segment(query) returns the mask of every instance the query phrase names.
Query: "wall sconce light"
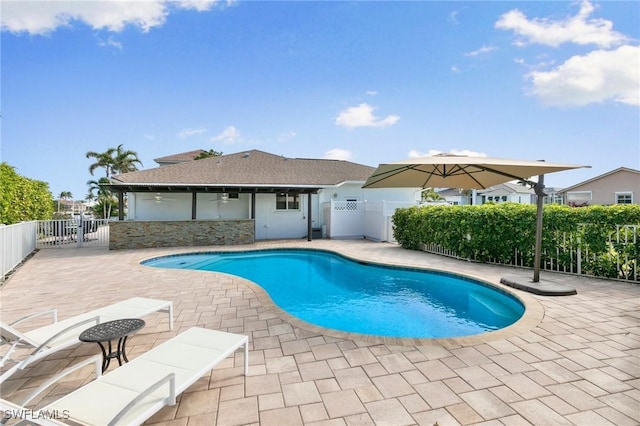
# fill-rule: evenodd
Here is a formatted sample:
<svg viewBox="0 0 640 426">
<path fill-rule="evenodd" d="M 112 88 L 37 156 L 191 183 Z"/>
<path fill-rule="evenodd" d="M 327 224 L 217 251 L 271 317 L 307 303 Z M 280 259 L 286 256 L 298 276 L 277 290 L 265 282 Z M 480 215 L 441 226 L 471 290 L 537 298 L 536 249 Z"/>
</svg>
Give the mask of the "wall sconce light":
<svg viewBox="0 0 640 426">
<path fill-rule="evenodd" d="M 229 194 L 225 192 L 224 191 L 221 195 L 221 199 L 223 203 L 225 203 L 227 202 L 229 198 Z"/>
</svg>

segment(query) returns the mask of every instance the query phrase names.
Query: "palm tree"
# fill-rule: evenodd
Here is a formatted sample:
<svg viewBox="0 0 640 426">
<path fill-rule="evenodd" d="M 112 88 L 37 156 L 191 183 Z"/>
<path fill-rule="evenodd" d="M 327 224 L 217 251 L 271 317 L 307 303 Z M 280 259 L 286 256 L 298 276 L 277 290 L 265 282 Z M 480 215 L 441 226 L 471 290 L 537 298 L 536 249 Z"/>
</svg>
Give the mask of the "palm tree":
<svg viewBox="0 0 640 426">
<path fill-rule="evenodd" d="M 122 144 L 116 148 L 116 150 L 114 159 L 113 170 L 114 173 L 125 173 L 134 171 L 138 170 L 136 163 L 142 166 L 142 162 L 140 161 L 136 152 L 129 150 L 122 150 Z"/>
<path fill-rule="evenodd" d="M 61 205 L 60 201 L 62 200 L 66 200 L 74 198 L 73 197 L 72 193 L 69 191 L 63 191 L 59 194 L 58 205 L 58 212 L 59 214 Z"/>
<path fill-rule="evenodd" d="M 87 181 L 87 184 L 89 187 L 87 198 L 97 199 L 98 205 L 102 205 L 103 218 L 108 219 L 111 214 L 111 209 L 114 202 L 113 195 L 111 191 L 102 185 L 107 185 L 111 182 L 107 177 L 103 177 L 97 180 L 99 181 L 91 180 Z M 95 191 L 97 195 L 94 195 L 94 191 Z"/>
<path fill-rule="evenodd" d="M 106 152 L 102 153 L 92 151 L 86 152 L 86 158 L 95 158 L 97 161 L 89 166 L 89 171 L 92 176 L 94 175 L 94 171 L 98 168 L 104 168 L 106 172 L 106 176 L 108 179 L 111 175 L 113 170 L 113 154 L 116 150 L 113 148 L 109 148 Z"/>
<path fill-rule="evenodd" d="M 106 177 L 109 178 L 113 175 L 137 170 L 136 162 L 142 166 L 142 162 L 140 161 L 136 152 L 129 150 L 124 150 L 122 143 L 116 148 L 110 148 L 106 151 L 102 153 L 92 151 L 86 152 L 86 158 L 93 158 L 97 161 L 89 166 L 89 171 L 92 176 L 97 168 L 104 168 L 106 173 Z"/>
<path fill-rule="evenodd" d="M 425 201 L 439 201 L 445 199 L 441 195 L 436 192 L 434 188 L 429 188 L 422 192 L 422 200 Z"/>
</svg>

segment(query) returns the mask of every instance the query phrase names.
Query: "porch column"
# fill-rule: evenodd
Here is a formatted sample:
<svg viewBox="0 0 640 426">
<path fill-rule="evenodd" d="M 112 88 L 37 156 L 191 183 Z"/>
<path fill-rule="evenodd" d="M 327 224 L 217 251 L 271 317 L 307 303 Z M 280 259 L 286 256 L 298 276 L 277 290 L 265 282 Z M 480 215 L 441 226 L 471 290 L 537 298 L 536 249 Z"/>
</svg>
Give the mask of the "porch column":
<svg viewBox="0 0 640 426">
<path fill-rule="evenodd" d="M 125 220 L 124 219 L 124 192 L 119 190 L 118 195 L 118 201 L 119 205 L 118 214 L 118 219 L 121 221 Z M 110 218 L 106 218 L 104 219 L 108 219 Z"/>
<path fill-rule="evenodd" d="M 192 196 L 191 219 L 194 220 L 196 219 L 197 203 L 197 193 L 193 191 Z"/>
<path fill-rule="evenodd" d="M 256 192 L 252 192 L 251 195 L 251 205 L 250 209 L 251 209 L 250 213 L 250 217 L 251 219 L 255 219 L 255 215 L 256 199 Z"/>
<path fill-rule="evenodd" d="M 310 191 L 308 194 L 308 206 L 307 221 L 308 241 L 312 241 L 312 195 Z"/>
</svg>

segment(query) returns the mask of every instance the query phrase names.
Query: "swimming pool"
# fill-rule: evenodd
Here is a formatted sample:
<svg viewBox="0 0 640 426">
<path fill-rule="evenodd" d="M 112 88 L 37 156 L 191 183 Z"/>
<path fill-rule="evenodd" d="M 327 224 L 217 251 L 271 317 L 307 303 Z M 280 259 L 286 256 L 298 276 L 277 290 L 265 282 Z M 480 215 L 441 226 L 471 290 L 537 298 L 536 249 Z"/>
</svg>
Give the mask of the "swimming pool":
<svg viewBox="0 0 640 426">
<path fill-rule="evenodd" d="M 379 336 L 423 338 L 458 337 L 478 334 L 507 327 L 517 321 L 524 314 L 524 306 L 515 297 L 480 282 L 451 274 L 357 262 L 333 253 L 319 250 L 272 249 L 251 251 L 182 254 L 155 258 L 142 262 L 149 267 L 202 270 L 229 273 L 253 281 L 264 289 L 276 305 L 293 316 L 312 324 L 341 331 Z"/>
</svg>

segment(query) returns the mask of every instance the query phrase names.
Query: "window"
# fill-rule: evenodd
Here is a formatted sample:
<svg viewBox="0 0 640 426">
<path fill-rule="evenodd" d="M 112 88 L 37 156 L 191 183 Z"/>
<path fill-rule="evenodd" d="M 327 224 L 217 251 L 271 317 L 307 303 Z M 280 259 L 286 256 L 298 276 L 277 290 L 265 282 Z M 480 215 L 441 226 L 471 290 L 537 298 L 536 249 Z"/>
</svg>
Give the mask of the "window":
<svg viewBox="0 0 640 426">
<path fill-rule="evenodd" d="M 581 192 L 567 192 L 566 196 L 567 198 L 567 202 L 568 204 L 575 203 L 586 203 L 592 200 L 592 193 L 589 191 L 583 191 Z"/>
<path fill-rule="evenodd" d="M 632 204 L 633 202 L 633 194 L 630 192 L 621 192 L 615 194 L 615 199 L 616 204 Z"/>
<path fill-rule="evenodd" d="M 299 198 L 299 194 L 280 193 L 276 197 L 276 210 L 300 210 Z"/>
</svg>

